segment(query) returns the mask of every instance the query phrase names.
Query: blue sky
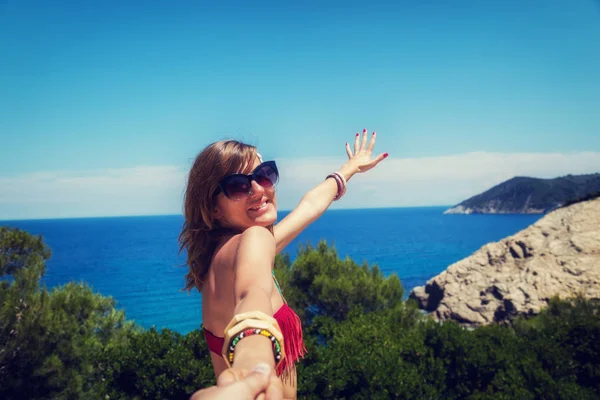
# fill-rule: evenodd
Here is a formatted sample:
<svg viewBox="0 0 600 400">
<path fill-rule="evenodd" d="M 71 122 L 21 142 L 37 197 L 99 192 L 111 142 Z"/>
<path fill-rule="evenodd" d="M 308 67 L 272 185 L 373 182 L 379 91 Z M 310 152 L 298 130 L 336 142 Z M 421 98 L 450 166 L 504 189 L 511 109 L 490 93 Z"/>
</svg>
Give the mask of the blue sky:
<svg viewBox="0 0 600 400">
<path fill-rule="evenodd" d="M 362 1 L 240 2 L 168 2 L 70 1 L 36 2 L 7 0 L 0 2 L 0 137 L 2 142 L 0 162 L 0 219 L 100 215 L 179 213 L 184 174 L 195 154 L 211 141 L 232 137 L 256 144 L 265 157 L 280 160 L 297 182 L 310 165 L 315 177 L 280 194 L 284 208 L 292 208 L 301 193 L 344 159 L 344 143 L 363 127 L 379 131 L 378 150 L 391 155 L 373 176 L 359 177 L 355 194 L 343 207 L 451 204 L 513 174 L 535 174 L 539 177 L 600 171 L 600 1 L 489 1 L 366 2 Z M 398 178 L 399 193 L 374 202 L 372 183 Z M 427 191 L 442 175 L 449 186 L 445 196 L 433 199 Z M 461 169 L 465 164 L 488 172 L 478 181 Z M 137 192 L 155 198 L 145 207 L 135 207 Z M 421 197 L 401 197 L 408 190 L 421 190 Z M 522 169 L 507 168 L 510 157 Z M 407 184 L 421 178 L 423 189 Z M 107 209 L 105 195 L 116 200 Z M 409 164 L 413 170 L 397 170 Z"/>
</svg>

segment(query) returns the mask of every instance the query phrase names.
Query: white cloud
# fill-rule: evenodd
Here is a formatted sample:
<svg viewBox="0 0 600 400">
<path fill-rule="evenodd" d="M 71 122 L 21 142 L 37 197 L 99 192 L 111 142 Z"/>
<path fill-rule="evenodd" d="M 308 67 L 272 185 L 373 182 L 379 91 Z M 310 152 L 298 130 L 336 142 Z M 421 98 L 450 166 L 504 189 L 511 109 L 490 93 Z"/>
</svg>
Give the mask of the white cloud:
<svg viewBox="0 0 600 400">
<path fill-rule="evenodd" d="M 514 176 L 527 176 L 543 178 L 550 178 L 571 174 L 582 174 L 600 172 L 600 152 L 590 152 L 563 154 L 557 153 L 497 153 L 478 152 L 472 153 L 438 157 L 408 158 L 388 158 L 372 171 L 354 177 L 348 187 L 347 196 L 334 206 L 347 208 L 356 207 L 397 207 L 408 206 L 453 205 L 465 199 L 482 192 Z M 318 178 L 339 167 L 343 160 L 336 162 L 320 159 L 299 159 L 295 160 L 280 160 L 282 174 L 292 176 L 290 180 L 282 179 L 280 192 L 291 192 L 299 196 L 312 185 L 318 183 Z M 287 203 L 283 208 L 289 208 Z"/>
<path fill-rule="evenodd" d="M 173 166 L 151 166 L 120 169 L 112 169 L 72 172 L 43 172 L 11 177 L 0 178 L 0 219 L 73 217 L 86 216 L 168 214 L 180 213 L 181 201 L 187 172 L 181 168 Z"/>
<path fill-rule="evenodd" d="M 547 178 L 565 175 L 600 172 L 600 152 L 562 153 L 494 153 L 478 152 L 440 157 L 406 158 L 389 157 L 373 170 L 353 178 L 344 199 L 335 203 L 334 207 L 344 208 L 422 206 L 429 205 L 453 205 L 514 176 L 529 176 Z M 180 166 L 151 166 L 134 168 L 71 172 L 43 172 L 11 177 L 0 177 L 0 219 L 73 217 L 84 216 L 173 214 L 180 213 L 187 171 Z M 322 181 L 328 173 L 337 169 L 346 160 L 326 158 L 277 159 L 282 179 L 278 188 L 279 208 L 284 209 L 293 208 L 305 192 Z"/>
</svg>

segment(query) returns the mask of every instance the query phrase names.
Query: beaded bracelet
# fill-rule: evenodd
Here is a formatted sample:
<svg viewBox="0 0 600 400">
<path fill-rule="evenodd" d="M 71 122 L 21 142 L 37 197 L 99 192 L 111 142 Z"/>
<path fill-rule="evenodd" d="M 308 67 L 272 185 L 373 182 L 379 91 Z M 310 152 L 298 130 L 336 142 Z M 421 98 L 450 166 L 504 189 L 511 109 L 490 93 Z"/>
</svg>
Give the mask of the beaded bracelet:
<svg viewBox="0 0 600 400">
<path fill-rule="evenodd" d="M 242 331 L 237 335 L 233 339 L 230 344 L 228 349 L 228 353 L 227 357 L 230 364 L 233 364 L 234 355 L 236 346 L 241 339 L 254 335 L 261 335 L 267 337 L 272 343 L 272 348 L 273 346 L 275 364 L 277 365 L 282 359 L 282 347 L 280 343 L 274 335 L 269 331 L 265 329 L 254 328 L 250 328 Z"/>
<path fill-rule="evenodd" d="M 235 315 L 230 322 L 224 332 L 224 342 L 222 350 L 222 356 L 229 368 L 232 365 L 236 346 L 241 339 L 253 334 L 260 334 L 264 331 L 268 334 L 262 334 L 262 335 L 270 339 L 273 347 L 275 362 L 277 367 L 283 360 L 285 355 L 283 336 L 276 320 L 272 317 L 258 311 L 252 311 L 246 313 Z"/>
<path fill-rule="evenodd" d="M 326 179 L 333 178 L 336 182 L 338 190 L 336 196 L 334 197 L 334 201 L 338 200 L 345 194 L 346 190 L 346 181 L 344 177 L 339 173 L 338 172 L 334 172 L 328 175 L 327 175 Z"/>
</svg>

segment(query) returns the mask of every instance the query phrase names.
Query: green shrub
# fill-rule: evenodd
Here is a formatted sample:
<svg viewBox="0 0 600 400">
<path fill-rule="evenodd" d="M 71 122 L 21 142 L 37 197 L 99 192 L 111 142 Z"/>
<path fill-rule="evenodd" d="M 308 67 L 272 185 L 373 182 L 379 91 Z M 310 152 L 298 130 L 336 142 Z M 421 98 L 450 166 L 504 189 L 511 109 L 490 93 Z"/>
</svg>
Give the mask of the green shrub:
<svg viewBox="0 0 600 400">
<path fill-rule="evenodd" d="M 404 292 L 399 279 L 395 274 L 386 279 L 377 266 L 369 267 L 366 263 L 360 266 L 349 258 L 341 261 L 334 247 L 330 247 L 322 240 L 315 249 L 310 246 L 300 247 L 296 260 L 292 266 L 289 261 L 289 256 L 276 259 L 276 275 L 280 282 L 283 291 L 288 301 L 307 325 L 317 316 L 322 315 L 330 317 L 337 321 L 344 321 L 351 310 L 358 309 L 365 313 L 392 308 L 401 302 Z"/>
<path fill-rule="evenodd" d="M 204 337 L 199 330 L 190 332 L 185 336 L 167 329 L 159 331 L 153 328 L 147 331 L 138 330 L 129 333 L 126 345 L 111 348 L 103 354 L 103 374 L 106 381 L 106 391 L 111 399 L 188 399 L 193 392 L 203 387 L 215 384 L 214 374 Z"/>
</svg>

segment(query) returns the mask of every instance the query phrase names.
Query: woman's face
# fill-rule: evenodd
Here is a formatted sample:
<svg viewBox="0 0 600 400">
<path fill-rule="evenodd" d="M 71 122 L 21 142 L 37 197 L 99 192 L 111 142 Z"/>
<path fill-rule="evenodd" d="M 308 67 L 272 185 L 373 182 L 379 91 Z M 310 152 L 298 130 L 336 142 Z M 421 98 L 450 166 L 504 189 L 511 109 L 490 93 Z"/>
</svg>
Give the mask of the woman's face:
<svg viewBox="0 0 600 400">
<path fill-rule="evenodd" d="M 219 221 L 222 226 L 240 230 L 244 230 L 252 226 L 262 226 L 266 227 L 275 223 L 277 219 L 277 214 L 275 190 L 274 186 L 265 188 L 252 179 L 251 184 L 252 191 L 249 195 L 238 200 L 233 200 L 229 198 L 222 192 L 217 196 L 217 202 L 215 210 L 215 218 Z M 261 164 L 261 160 L 256 156 L 252 169 L 254 170 L 257 166 Z"/>
</svg>

